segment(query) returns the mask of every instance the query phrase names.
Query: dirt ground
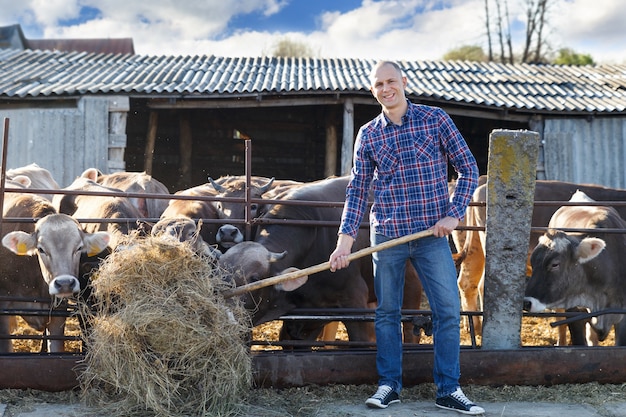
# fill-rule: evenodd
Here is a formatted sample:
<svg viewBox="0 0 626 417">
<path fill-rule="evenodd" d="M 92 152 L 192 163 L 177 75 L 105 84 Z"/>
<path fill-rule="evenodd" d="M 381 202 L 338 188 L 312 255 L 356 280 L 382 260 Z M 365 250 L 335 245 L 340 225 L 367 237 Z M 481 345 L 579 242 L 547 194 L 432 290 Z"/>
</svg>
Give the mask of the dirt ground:
<svg viewBox="0 0 626 417">
<path fill-rule="evenodd" d="M 329 386 L 311 386 L 281 390 L 252 388 L 247 398 L 243 399 L 240 407 L 228 417 L 329 417 L 326 410 L 322 415 L 321 409 L 332 403 L 339 406 L 347 404 L 362 404 L 375 390 L 374 386 L 329 385 Z M 593 406 L 626 402 L 626 385 L 587 383 L 589 384 L 559 385 L 550 387 L 510 386 L 495 387 L 475 386 L 464 386 L 464 391 L 470 398 L 478 403 L 507 402 L 560 403 L 587 404 Z M 26 411 L 34 404 L 48 403 L 55 404 L 81 404 L 80 392 L 72 391 L 53 393 L 31 390 L 0 390 L 0 403 L 8 405 L 15 411 Z M 402 395 L 403 403 L 422 401 L 433 401 L 435 391 L 431 383 L 404 388 Z M 152 415 L 146 411 L 145 417 Z"/>
</svg>

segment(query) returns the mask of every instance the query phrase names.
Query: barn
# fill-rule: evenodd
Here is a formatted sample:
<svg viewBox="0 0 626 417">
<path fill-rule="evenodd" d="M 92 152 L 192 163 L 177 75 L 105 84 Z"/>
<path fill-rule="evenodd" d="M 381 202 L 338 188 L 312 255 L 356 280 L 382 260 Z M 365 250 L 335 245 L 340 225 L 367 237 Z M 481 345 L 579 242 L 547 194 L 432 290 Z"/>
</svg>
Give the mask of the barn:
<svg viewBox="0 0 626 417">
<path fill-rule="evenodd" d="M 166 184 L 172 191 L 206 182 L 207 177 L 244 174 L 244 142 L 241 137 L 251 137 L 252 174 L 305 181 L 349 173 L 354 138 L 359 126 L 379 113 L 379 107 L 367 88 L 368 73 L 375 61 L 364 59 L 186 56 L 148 56 L 125 53 L 28 49 L 9 45 L 0 51 L 0 118 L 9 118 L 7 169 L 35 162 L 51 171 L 61 186 L 66 186 L 87 167 L 95 167 L 106 173 L 122 170 L 147 171 Z M 407 96 L 413 101 L 444 108 L 452 117 L 477 157 L 481 173 L 486 173 L 489 135 L 493 129 L 531 130 L 539 132 L 542 142 L 536 178 L 591 183 L 626 189 L 626 65 L 608 65 L 579 67 L 451 61 L 400 61 L 409 81 Z"/>
<path fill-rule="evenodd" d="M 125 48 L 96 50 L 77 44 L 67 50 L 55 42 L 32 44 L 19 36 L 4 44 L 0 33 L 0 117 L 8 120 L 7 168 L 36 163 L 49 169 L 63 188 L 89 166 L 107 173 L 121 170 L 150 172 L 173 191 L 206 182 L 207 177 L 244 173 L 244 137 L 252 139 L 252 174 L 305 181 L 349 172 L 354 139 L 358 127 L 378 113 L 380 108 L 367 89 L 369 71 L 375 60 L 356 59 L 188 56 L 137 56 L 127 42 Z M 481 173 L 486 173 L 490 133 L 495 129 L 529 130 L 538 131 L 542 139 L 536 177 L 626 188 L 626 172 L 623 168 L 626 156 L 626 65 L 575 67 L 447 61 L 400 61 L 409 81 L 407 95 L 412 101 L 441 107 L 451 115 L 477 157 Z M 536 359 L 537 351 L 518 350 L 526 359 L 502 362 L 527 364 L 531 354 Z M 612 352 L 600 354 L 603 364 L 615 363 L 617 357 Z M 609 382 L 593 368 L 584 377 Z M 579 362 L 589 362 L 590 350 L 579 350 Z M 494 357 L 492 352 L 472 351 L 473 356 Z M 335 365 L 311 367 L 314 371 L 332 369 Z M 413 360 L 412 364 L 429 367 L 429 361 Z M 562 372 L 538 369 L 543 376 Z M 541 363 L 560 364 L 551 356 Z M 469 361 L 470 365 L 484 363 L 482 358 Z M 369 378 L 373 370 L 362 367 Z M 420 371 L 411 371 L 410 375 L 425 375 Z M 466 374 L 481 375 L 482 369 Z M 338 377 L 323 375 L 325 381 Z M 294 368 L 294 364 L 277 368 Z"/>
</svg>

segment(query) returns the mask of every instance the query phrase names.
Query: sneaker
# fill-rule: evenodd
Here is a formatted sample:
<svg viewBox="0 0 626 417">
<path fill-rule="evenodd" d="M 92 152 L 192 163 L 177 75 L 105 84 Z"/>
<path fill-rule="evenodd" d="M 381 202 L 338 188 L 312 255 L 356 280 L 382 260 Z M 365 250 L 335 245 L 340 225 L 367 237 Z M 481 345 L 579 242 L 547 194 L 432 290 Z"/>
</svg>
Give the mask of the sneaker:
<svg viewBox="0 0 626 417">
<path fill-rule="evenodd" d="M 377 391 L 374 395 L 367 399 L 365 403 L 368 407 L 375 408 L 386 408 L 390 405 L 395 403 L 399 403 L 400 401 L 398 393 L 393 390 L 393 388 L 387 385 L 383 385 L 378 387 Z"/>
<path fill-rule="evenodd" d="M 485 410 L 472 402 L 466 397 L 461 388 L 457 388 L 457 390 L 447 396 L 436 399 L 436 406 L 444 409 L 456 411 L 464 414 L 473 415 L 483 414 Z"/>
</svg>

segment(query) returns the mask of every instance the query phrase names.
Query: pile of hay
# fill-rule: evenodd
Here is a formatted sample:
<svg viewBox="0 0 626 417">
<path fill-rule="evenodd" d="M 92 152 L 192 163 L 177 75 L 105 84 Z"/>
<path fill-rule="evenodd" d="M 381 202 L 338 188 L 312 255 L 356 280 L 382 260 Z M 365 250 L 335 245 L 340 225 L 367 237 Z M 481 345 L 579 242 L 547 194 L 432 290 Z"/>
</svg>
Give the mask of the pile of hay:
<svg viewBox="0 0 626 417">
<path fill-rule="evenodd" d="M 115 252 L 108 257 L 93 278 L 95 306 L 88 318 L 91 327 L 85 336 L 86 350 L 85 369 L 81 371 L 79 379 L 84 399 L 88 405 L 100 408 L 105 415 L 208 416 L 226 416 L 235 414 L 251 388 L 251 358 L 245 340 L 251 329 L 250 318 L 243 306 L 234 299 L 224 299 L 220 292 L 230 287 L 222 280 L 223 271 L 195 254 L 188 245 L 151 238 L 128 242 L 128 249 Z"/>
</svg>

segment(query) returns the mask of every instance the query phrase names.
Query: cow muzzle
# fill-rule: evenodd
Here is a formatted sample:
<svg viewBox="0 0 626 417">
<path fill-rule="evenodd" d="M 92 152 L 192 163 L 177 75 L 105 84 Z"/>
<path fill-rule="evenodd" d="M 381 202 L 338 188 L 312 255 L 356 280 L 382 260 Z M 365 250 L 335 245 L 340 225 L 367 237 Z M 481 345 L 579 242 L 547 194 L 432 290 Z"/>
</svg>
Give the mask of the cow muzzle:
<svg viewBox="0 0 626 417">
<path fill-rule="evenodd" d="M 216 240 L 218 244 L 227 249 L 243 241 L 244 237 L 240 230 L 236 227 L 232 225 L 226 224 L 220 227 L 216 235 Z"/>
<path fill-rule="evenodd" d="M 49 294 L 62 298 L 71 296 L 76 293 L 80 292 L 80 284 L 77 278 L 73 276 L 69 275 L 60 275 L 52 280 L 49 285 Z"/>
<path fill-rule="evenodd" d="M 523 308 L 525 311 L 532 312 L 539 312 L 544 311 L 547 307 L 546 305 L 542 303 L 537 299 L 533 297 L 525 297 L 524 300 L 523 304 Z"/>
</svg>

